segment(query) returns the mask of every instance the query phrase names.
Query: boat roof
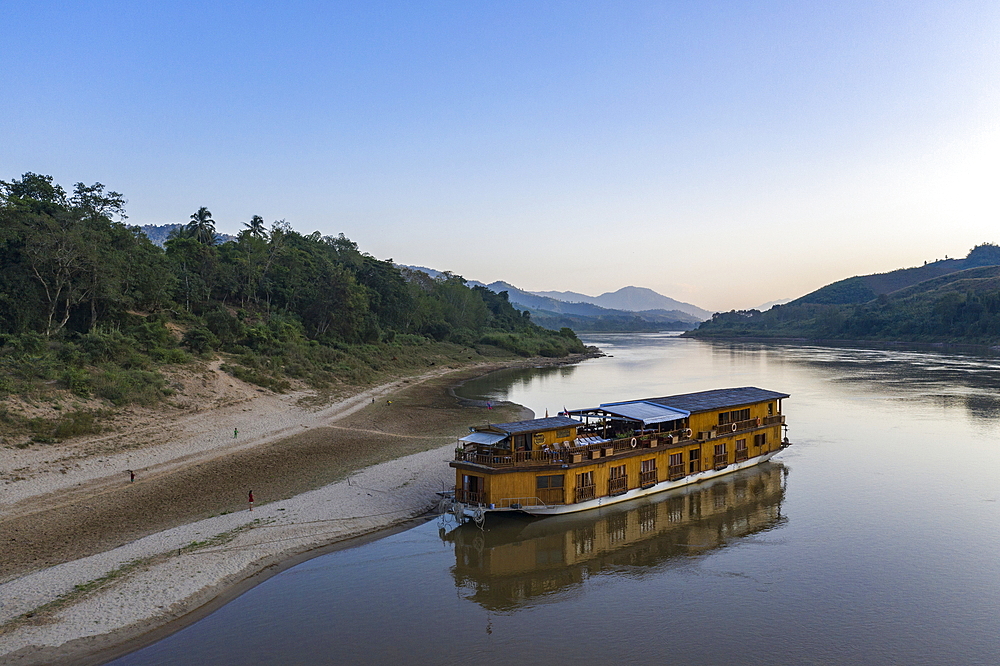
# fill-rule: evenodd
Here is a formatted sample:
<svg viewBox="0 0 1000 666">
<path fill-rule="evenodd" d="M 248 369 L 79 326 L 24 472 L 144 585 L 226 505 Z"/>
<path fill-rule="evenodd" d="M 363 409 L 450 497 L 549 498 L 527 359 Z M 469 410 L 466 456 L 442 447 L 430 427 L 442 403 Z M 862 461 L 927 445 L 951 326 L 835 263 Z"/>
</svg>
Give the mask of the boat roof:
<svg viewBox="0 0 1000 666">
<path fill-rule="evenodd" d="M 692 413 L 742 405 L 791 397 L 787 394 L 753 387 L 740 387 L 705 391 L 654 398 L 649 398 L 644 401 Z"/>
<path fill-rule="evenodd" d="M 474 427 L 475 431 L 490 430 L 498 430 L 507 434 L 511 434 L 542 431 L 560 428 L 580 426 L 580 422 L 576 420 L 563 416 L 550 417 L 505 423 L 491 424 L 486 426 Z"/>
<path fill-rule="evenodd" d="M 691 414 L 686 411 L 676 409 L 647 401 L 625 401 L 627 402 L 607 403 L 601 404 L 599 408 L 586 410 L 575 410 L 569 413 L 574 414 L 583 414 L 587 412 L 599 411 L 603 413 L 646 424 L 652 424 L 672 421 L 685 418 Z"/>
<path fill-rule="evenodd" d="M 458 440 L 463 442 L 479 444 L 490 446 L 495 444 L 507 438 L 508 434 L 502 433 L 474 432 Z"/>
</svg>

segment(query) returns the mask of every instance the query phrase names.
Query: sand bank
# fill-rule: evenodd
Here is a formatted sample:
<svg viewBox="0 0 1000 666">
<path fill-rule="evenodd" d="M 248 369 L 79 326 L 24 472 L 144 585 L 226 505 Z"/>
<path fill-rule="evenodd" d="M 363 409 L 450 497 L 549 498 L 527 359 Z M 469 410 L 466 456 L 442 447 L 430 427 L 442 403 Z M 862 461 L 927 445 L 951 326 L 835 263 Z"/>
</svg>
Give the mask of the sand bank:
<svg viewBox="0 0 1000 666">
<path fill-rule="evenodd" d="M 370 467 L 340 482 L 256 508 L 206 519 L 153 534 L 112 550 L 51 567 L 0 585 L 0 623 L 11 620 L 115 572 L 122 572 L 97 590 L 51 612 L 40 611 L 38 623 L 22 620 L 0 638 L 0 661 L 12 664 L 48 663 L 68 658 L 78 659 L 134 638 L 193 611 L 225 591 L 268 566 L 335 541 L 384 528 L 421 514 L 433 505 L 438 491 L 453 478 L 447 465 L 454 448 L 448 445 Z"/>
<path fill-rule="evenodd" d="M 447 390 L 463 379 L 512 364 L 493 364 L 453 370 L 441 369 L 369 389 L 323 408 L 307 408 L 294 396 L 263 395 L 251 388 L 246 397 L 162 427 L 171 434 L 155 444 L 84 458 L 79 466 L 66 471 L 65 462 L 37 464 L 23 482 L 0 489 L 0 541 L 5 547 L 0 563 L 0 661 L 15 664 L 92 661 L 109 655 L 108 650 L 181 618 L 267 569 L 324 546 L 410 520 L 436 504 L 436 492 L 452 484 L 452 472 L 448 465 L 456 435 L 481 418 L 481 407 L 462 405 Z M 527 417 L 522 407 L 507 404 L 490 412 L 491 421 Z M 253 512 L 246 510 L 246 489 L 252 486 L 258 505 Z M 127 469 L 140 471 L 136 483 L 128 482 Z M 546 361 L 517 362 L 535 366 Z"/>
</svg>

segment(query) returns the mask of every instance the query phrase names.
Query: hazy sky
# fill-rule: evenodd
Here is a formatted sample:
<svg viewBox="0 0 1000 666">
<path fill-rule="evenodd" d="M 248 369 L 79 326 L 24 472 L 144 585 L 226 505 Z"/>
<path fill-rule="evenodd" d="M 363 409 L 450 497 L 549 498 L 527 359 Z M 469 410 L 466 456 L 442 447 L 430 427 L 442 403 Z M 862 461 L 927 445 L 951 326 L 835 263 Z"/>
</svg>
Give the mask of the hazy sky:
<svg viewBox="0 0 1000 666">
<path fill-rule="evenodd" d="M 200 205 L 211 208 L 220 231 L 234 233 L 254 214 L 287 221 L 300 232 L 344 233 L 376 257 L 437 268 L 487 282 L 502 279 L 529 290 L 573 290 L 597 295 L 632 283 L 711 309 L 732 309 L 803 294 L 833 280 L 963 254 L 980 241 L 1000 242 L 1000 3 L 993 1 L 891 2 L 532 2 L 499 2 L 3 3 L 0 23 L 0 180 L 30 171 L 49 174 L 62 184 L 99 181 L 127 196 L 131 224 L 183 223 Z"/>
</svg>

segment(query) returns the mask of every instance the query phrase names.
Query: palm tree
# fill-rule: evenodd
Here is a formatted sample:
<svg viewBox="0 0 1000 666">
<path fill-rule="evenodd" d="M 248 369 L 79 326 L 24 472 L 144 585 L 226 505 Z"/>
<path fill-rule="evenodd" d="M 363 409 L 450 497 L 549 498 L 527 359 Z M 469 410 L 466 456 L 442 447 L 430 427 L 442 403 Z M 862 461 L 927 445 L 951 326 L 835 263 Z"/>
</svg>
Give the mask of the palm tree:
<svg viewBox="0 0 1000 666">
<path fill-rule="evenodd" d="M 244 227 L 246 227 L 248 234 L 256 238 L 263 238 L 266 236 L 264 220 L 260 215 L 254 215 L 249 223 L 244 223 Z"/>
<path fill-rule="evenodd" d="M 204 206 L 190 216 L 191 221 L 186 225 L 186 232 L 193 238 L 206 245 L 215 245 L 216 232 L 211 212 Z"/>
</svg>

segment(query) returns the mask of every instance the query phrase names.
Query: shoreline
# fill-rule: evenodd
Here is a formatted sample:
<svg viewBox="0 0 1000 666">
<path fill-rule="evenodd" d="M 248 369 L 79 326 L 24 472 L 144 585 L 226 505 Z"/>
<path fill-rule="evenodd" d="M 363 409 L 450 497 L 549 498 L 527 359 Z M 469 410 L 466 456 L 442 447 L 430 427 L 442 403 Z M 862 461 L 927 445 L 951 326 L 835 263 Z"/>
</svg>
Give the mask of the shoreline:
<svg viewBox="0 0 1000 666">
<path fill-rule="evenodd" d="M 199 619 L 251 587 L 297 563 L 355 543 L 357 539 L 372 539 L 403 524 L 411 524 L 436 503 L 436 492 L 452 484 L 451 455 L 456 423 L 472 419 L 475 408 L 454 397 L 453 388 L 466 380 L 503 368 L 570 364 L 592 357 L 593 353 L 566 359 L 514 359 L 432 372 L 365 389 L 337 404 L 354 406 L 322 416 L 323 426 L 276 443 L 308 439 L 309 433 L 325 440 L 352 437 L 369 446 L 389 449 L 372 465 L 372 452 L 354 457 L 361 464 L 332 482 L 265 503 L 250 510 L 227 511 L 146 534 L 115 547 L 3 579 L 0 592 L 6 603 L 0 609 L 0 658 L 11 665 L 59 662 L 100 663 L 137 649 Z M 438 426 L 430 435 L 414 435 L 414 419 L 421 416 Z M 214 461 L 228 462 L 244 453 L 224 450 Z M 260 443 L 247 445 L 252 453 L 275 446 L 265 438 Z M 524 408 L 506 403 L 503 412 L 526 417 Z M 200 469 L 204 464 L 198 456 L 180 464 Z M 376 395 L 393 397 L 385 406 L 375 401 Z"/>
<path fill-rule="evenodd" d="M 741 336 L 707 335 L 698 336 L 682 334 L 681 338 L 705 342 L 734 342 L 812 345 L 831 347 L 859 347 L 865 349 L 911 349 L 923 351 L 936 351 L 995 354 L 1000 352 L 1000 345 L 996 344 L 934 341 L 878 340 L 857 340 L 818 338 L 793 337 Z"/>
</svg>

